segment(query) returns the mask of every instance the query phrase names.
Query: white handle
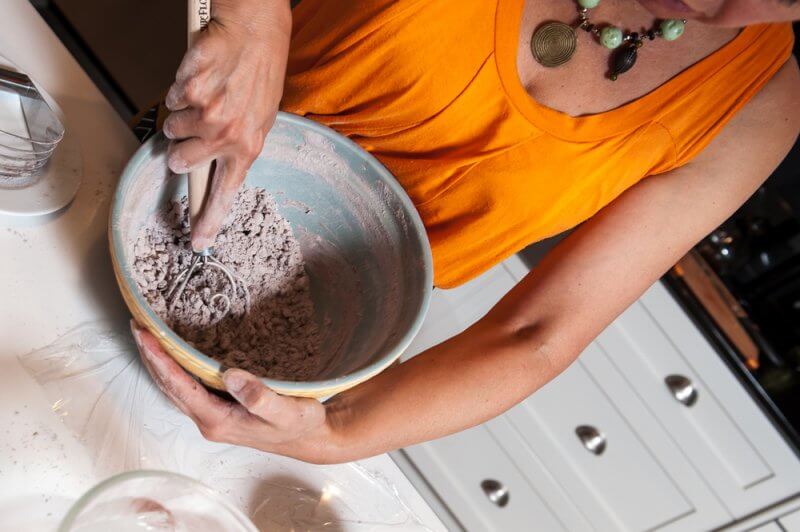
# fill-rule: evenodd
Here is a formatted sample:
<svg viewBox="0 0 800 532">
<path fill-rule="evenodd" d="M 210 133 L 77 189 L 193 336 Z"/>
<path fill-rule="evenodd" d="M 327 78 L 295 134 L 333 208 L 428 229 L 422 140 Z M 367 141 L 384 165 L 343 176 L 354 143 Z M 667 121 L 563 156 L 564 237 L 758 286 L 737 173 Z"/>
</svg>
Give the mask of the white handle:
<svg viewBox="0 0 800 532">
<path fill-rule="evenodd" d="M 209 191 L 210 179 L 210 164 L 190 172 L 189 177 L 188 197 L 190 222 L 198 216 L 202 209 Z M 211 19 L 211 0 L 188 0 L 187 29 L 188 45 L 191 46 L 208 25 Z"/>
</svg>

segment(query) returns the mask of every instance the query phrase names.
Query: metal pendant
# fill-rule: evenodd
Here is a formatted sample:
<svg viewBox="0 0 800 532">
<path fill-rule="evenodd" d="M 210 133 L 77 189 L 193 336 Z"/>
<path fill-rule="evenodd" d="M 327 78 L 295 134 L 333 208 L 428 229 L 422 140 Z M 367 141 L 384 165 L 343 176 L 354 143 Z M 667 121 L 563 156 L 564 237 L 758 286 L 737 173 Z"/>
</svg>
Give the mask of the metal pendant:
<svg viewBox="0 0 800 532">
<path fill-rule="evenodd" d="M 575 51 L 576 47 L 577 38 L 575 30 L 570 26 L 564 23 L 558 22 L 549 22 L 539 27 L 533 34 L 531 41 L 531 50 L 534 57 L 537 62 L 546 67 L 556 67 L 565 63 L 570 60 Z"/>
</svg>

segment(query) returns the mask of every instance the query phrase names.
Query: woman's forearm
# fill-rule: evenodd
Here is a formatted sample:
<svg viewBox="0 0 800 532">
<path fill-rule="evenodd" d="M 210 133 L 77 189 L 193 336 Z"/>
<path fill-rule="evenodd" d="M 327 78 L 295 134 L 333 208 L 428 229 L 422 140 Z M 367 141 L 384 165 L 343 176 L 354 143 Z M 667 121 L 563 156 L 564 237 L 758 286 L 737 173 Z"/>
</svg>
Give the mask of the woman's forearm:
<svg viewBox="0 0 800 532">
<path fill-rule="evenodd" d="M 532 393 L 563 370 L 570 357 L 549 352 L 546 328 L 518 333 L 493 321 L 491 315 L 459 335 L 402 364 L 393 367 L 372 379 L 335 397 L 326 404 L 328 422 L 322 432 L 307 439 L 302 450 L 294 445 L 290 453 L 302 459 L 318 462 L 343 462 L 374 455 L 416 443 L 440 437 L 477 425 L 502 413 Z"/>
</svg>

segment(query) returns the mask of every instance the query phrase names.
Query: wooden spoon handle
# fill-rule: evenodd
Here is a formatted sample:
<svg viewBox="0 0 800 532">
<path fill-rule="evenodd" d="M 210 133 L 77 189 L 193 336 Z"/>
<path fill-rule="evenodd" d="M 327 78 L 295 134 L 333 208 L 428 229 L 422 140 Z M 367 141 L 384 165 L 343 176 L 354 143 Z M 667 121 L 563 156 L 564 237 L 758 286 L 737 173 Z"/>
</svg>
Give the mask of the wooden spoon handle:
<svg viewBox="0 0 800 532">
<path fill-rule="evenodd" d="M 199 35 L 199 32 L 205 29 L 208 25 L 211 19 L 211 0 L 188 0 L 188 22 L 187 29 L 188 45 L 191 46 Z"/>
<path fill-rule="evenodd" d="M 188 194 L 190 222 L 195 219 L 201 212 L 209 192 L 211 164 L 196 169 L 189 173 Z M 188 0 L 187 29 L 188 45 L 192 46 L 195 41 L 211 20 L 211 0 Z"/>
</svg>

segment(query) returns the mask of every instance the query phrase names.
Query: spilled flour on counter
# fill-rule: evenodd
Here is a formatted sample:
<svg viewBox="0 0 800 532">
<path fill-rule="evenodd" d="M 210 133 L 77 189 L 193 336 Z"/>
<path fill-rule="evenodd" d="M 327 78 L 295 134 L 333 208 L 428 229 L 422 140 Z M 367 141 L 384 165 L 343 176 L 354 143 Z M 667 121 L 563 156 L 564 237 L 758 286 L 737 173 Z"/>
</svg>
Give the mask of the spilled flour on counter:
<svg viewBox="0 0 800 532">
<path fill-rule="evenodd" d="M 134 279 L 151 308 L 179 335 L 202 352 L 221 362 L 224 366 L 241 368 L 261 377 L 299 381 L 312 379 L 320 372 L 322 365 L 319 346 L 319 334 L 300 248 L 288 222 L 279 214 L 274 199 L 261 188 L 245 188 L 240 192 L 228 218 L 218 234 L 214 247 L 214 256 L 237 274 L 250 291 L 251 309 L 246 313 L 244 297 L 231 298 L 231 310 L 225 315 L 218 301 L 210 301 L 215 293 L 231 294 L 230 283 L 217 269 L 207 267 L 192 277 L 183 296 L 170 314 L 165 296 L 177 275 L 188 266 L 192 258 L 186 198 L 172 202 L 165 208 L 155 213 L 141 229 L 134 246 Z"/>
</svg>

